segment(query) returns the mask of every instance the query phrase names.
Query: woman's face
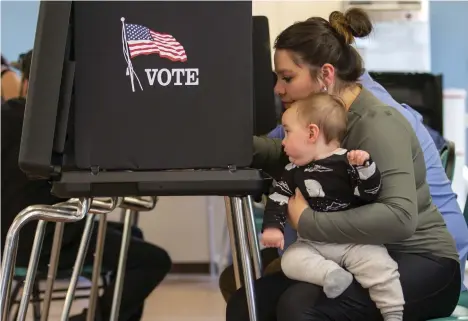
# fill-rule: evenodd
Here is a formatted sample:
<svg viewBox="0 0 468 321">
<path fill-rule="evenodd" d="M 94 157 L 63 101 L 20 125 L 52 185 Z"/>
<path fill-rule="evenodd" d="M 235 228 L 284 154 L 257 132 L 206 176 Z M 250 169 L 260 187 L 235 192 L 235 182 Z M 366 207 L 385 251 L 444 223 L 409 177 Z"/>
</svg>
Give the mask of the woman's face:
<svg viewBox="0 0 468 321">
<path fill-rule="evenodd" d="M 317 80 L 313 80 L 311 76 L 309 67 L 304 64 L 296 64 L 292 58 L 292 53 L 288 50 L 280 49 L 275 52 L 274 58 L 275 70 L 277 77 L 277 81 L 274 89 L 276 94 L 280 97 L 286 109 L 287 107 L 288 109 L 293 102 L 307 97 L 313 93 L 321 91 L 323 86 Z"/>
</svg>

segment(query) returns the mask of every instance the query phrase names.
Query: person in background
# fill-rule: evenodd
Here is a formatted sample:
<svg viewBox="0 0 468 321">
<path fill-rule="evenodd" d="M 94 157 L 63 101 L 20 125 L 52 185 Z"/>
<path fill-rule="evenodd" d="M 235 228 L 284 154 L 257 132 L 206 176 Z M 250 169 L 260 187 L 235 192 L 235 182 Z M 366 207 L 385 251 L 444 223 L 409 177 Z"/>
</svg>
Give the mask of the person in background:
<svg viewBox="0 0 468 321">
<path fill-rule="evenodd" d="M 424 125 L 431 137 L 434 142 L 435 145 L 439 152 L 446 146 L 447 142 L 443 136 L 437 131 L 426 125 Z M 412 110 L 414 111 L 421 116 L 421 122 L 422 120 L 422 116 L 410 107 L 408 105 L 402 104 L 405 107 L 409 109 L 407 110 Z"/>
<path fill-rule="evenodd" d="M 16 73 L 12 70 L 11 66 L 3 55 L 1 55 L 1 102 L 2 103 L 7 100 L 18 97 L 20 94 L 20 81 Z"/>
<path fill-rule="evenodd" d="M 26 99 L 24 96 L 9 100 L 2 104 L 1 117 L 2 160 L 1 185 L 2 190 L 1 205 L 1 229 L 2 245 L 5 240 L 9 227 L 18 213 L 30 205 L 43 204 L 52 205 L 66 200 L 55 197 L 51 193 L 51 185 L 45 180 L 30 180 L 19 168 L 18 161 Z M 171 259 L 165 250 L 153 244 L 144 241 L 142 231 L 134 226 L 129 246 L 125 274 L 125 279 L 118 321 L 141 321 L 144 301 L 171 270 Z M 103 270 L 112 272 L 111 281 L 100 298 L 100 314 L 96 315 L 96 320 L 109 320 L 115 284 L 115 273 L 117 269 L 122 236 L 123 224 L 109 222 L 107 226 L 102 265 Z M 79 222 L 65 224 L 59 263 L 59 270 L 66 271 L 72 270 L 78 251 L 85 224 L 85 219 Z M 27 267 L 33 242 L 36 225 L 30 223 L 23 227 L 19 241 L 18 253 L 16 262 L 17 266 Z M 54 233 L 54 224 L 48 224 L 45 235 L 38 270 L 47 271 Z M 32 54 L 31 50 L 22 57 L 19 63 L 23 78 L 24 95 L 27 93 Z M 95 224 L 85 260 L 84 266 L 93 266 L 97 235 L 97 224 Z M 86 310 L 80 314 L 70 317 L 70 321 L 86 321 Z"/>
</svg>

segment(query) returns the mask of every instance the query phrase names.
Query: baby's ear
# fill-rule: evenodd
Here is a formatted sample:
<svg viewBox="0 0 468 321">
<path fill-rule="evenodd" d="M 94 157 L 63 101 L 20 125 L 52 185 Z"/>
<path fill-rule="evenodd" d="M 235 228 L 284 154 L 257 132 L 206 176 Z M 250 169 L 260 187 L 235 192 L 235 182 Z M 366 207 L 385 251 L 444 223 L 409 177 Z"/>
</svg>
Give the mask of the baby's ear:
<svg viewBox="0 0 468 321">
<path fill-rule="evenodd" d="M 309 140 L 311 143 L 315 143 L 318 139 L 318 138 L 320 131 L 320 130 L 316 124 L 310 124 L 308 125 L 309 135 Z"/>
</svg>

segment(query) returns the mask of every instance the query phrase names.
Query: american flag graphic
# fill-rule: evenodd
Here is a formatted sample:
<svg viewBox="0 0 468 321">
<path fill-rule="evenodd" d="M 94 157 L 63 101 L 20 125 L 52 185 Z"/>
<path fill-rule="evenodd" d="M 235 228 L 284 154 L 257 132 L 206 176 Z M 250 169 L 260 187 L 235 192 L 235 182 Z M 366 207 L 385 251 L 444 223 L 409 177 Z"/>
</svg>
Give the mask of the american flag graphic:
<svg viewBox="0 0 468 321">
<path fill-rule="evenodd" d="M 129 24 L 125 23 L 125 36 L 129 51 L 130 59 L 140 55 L 159 54 L 160 57 L 168 59 L 172 61 L 183 62 L 187 61 L 187 55 L 182 45 L 171 35 L 156 32 L 146 27 L 135 24 Z"/>
</svg>

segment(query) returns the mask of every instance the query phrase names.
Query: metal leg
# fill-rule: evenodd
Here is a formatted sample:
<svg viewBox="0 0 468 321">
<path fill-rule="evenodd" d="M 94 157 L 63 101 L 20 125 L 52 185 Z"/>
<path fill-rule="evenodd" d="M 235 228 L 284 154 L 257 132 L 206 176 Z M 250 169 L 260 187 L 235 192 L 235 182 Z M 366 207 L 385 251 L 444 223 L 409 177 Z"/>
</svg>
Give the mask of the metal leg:
<svg viewBox="0 0 468 321">
<path fill-rule="evenodd" d="M 35 280 L 33 286 L 32 292 L 33 306 L 33 320 L 36 321 L 40 321 L 41 317 L 41 306 L 40 295 L 39 282 Z"/>
<path fill-rule="evenodd" d="M 12 320 L 16 321 L 18 319 L 19 307 L 19 302 L 15 312 L 14 316 Z"/>
<path fill-rule="evenodd" d="M 18 296 L 20 289 L 21 291 L 24 283 L 24 279 L 18 279 L 20 278 L 16 279 L 16 284 L 13 289 L 11 296 L 11 300 L 8 309 L 9 307 L 9 315 L 10 315 L 12 310 L 10 309 L 16 305 L 15 303 Z M 17 318 L 18 311 L 18 307 L 16 307 L 14 317 L 14 318 L 10 320 L 16 320 Z"/>
<path fill-rule="evenodd" d="M 246 216 L 243 210 L 243 205 L 242 198 L 238 197 L 231 198 L 235 221 L 237 233 L 237 239 L 239 243 L 240 256 L 243 269 L 242 269 L 244 280 L 247 301 L 250 319 L 250 321 L 257 321 L 257 314 L 255 298 L 254 281 L 252 270 L 252 265 L 247 238 L 246 228 L 244 221 Z"/>
<path fill-rule="evenodd" d="M 16 261 L 19 233 L 22 227 L 27 223 L 33 220 L 39 220 L 71 222 L 81 220 L 89 210 L 90 203 L 89 199 L 83 199 L 80 204 L 72 209 L 68 208 L 54 208 L 45 205 L 35 206 L 31 206 L 19 213 L 11 225 L 6 237 L 2 260 L 0 279 L 0 312 L 2 321 L 8 321 L 11 284 L 13 279 L 14 265 Z"/>
<path fill-rule="evenodd" d="M 113 301 L 111 310 L 111 314 L 110 321 L 117 321 L 119 316 L 121 299 L 123 288 L 127 256 L 128 248 L 130 243 L 131 235 L 131 228 L 135 211 L 127 208 L 125 215 L 125 219 L 123 232 L 123 236 L 120 253 L 119 260 L 118 268 L 116 276 L 116 284 L 115 284 Z"/>
<path fill-rule="evenodd" d="M 133 216 L 132 219 L 132 226 L 137 227 L 139 223 L 139 218 L 140 212 L 138 211 L 136 211 Z"/>
<path fill-rule="evenodd" d="M 107 214 L 101 214 L 99 218 L 99 224 L 97 240 L 94 262 L 93 267 L 92 281 L 92 285 L 89 302 L 89 306 L 87 314 L 87 321 L 94 321 L 96 312 L 97 301 L 99 293 L 99 282 L 101 274 L 101 270 L 102 258 L 104 250 L 105 238 L 107 226 Z"/>
<path fill-rule="evenodd" d="M 79 277 L 81 273 L 83 266 L 85 257 L 88 247 L 91 235 L 93 225 L 94 225 L 95 214 L 88 214 L 86 222 L 78 253 L 73 270 L 69 286 L 65 300 L 63 309 L 61 317 L 61 321 L 68 321 L 69 315 L 75 292 Z"/>
<path fill-rule="evenodd" d="M 253 206 L 253 201 L 251 196 L 248 196 L 243 199 L 244 205 L 247 229 L 248 238 L 252 257 L 255 274 L 256 279 L 259 279 L 262 275 L 262 266 L 260 250 L 257 232 L 256 229 L 254 213 Z"/>
<path fill-rule="evenodd" d="M 122 208 L 120 214 L 120 223 L 124 224 L 125 220 L 126 209 Z"/>
<path fill-rule="evenodd" d="M 41 250 L 45 232 L 47 221 L 39 221 L 37 226 L 33 245 L 27 272 L 23 288 L 22 298 L 19 306 L 19 310 L 18 317 L 17 321 L 25 321 L 27 312 L 29 305 L 29 299 L 32 292 L 36 274 L 39 261 L 39 257 Z"/>
<path fill-rule="evenodd" d="M 64 222 L 57 222 L 55 228 L 54 236 L 49 263 L 49 267 L 47 277 L 46 288 L 44 296 L 43 310 L 41 316 L 41 321 L 47 321 L 49 316 L 50 306 L 52 299 L 54 283 L 56 276 L 57 272 L 61 246 L 64 228 Z"/>
<path fill-rule="evenodd" d="M 64 227 L 64 223 L 57 221 L 55 231 L 51 254 L 47 279 L 46 289 L 44 297 L 43 313 L 41 315 L 41 321 L 47 321 L 49 316 L 50 306 L 52 299 L 53 289 L 57 271 L 60 254 L 62 240 Z M 90 208 L 90 212 L 94 214 L 101 214 L 109 212 L 116 208 L 120 203 L 121 199 L 116 198 L 110 199 L 92 199 L 92 208 Z M 70 199 L 66 204 L 79 204 L 80 200 L 76 199 Z M 96 253 L 96 261 L 98 261 L 100 266 L 99 256 Z M 91 292 L 90 299 L 93 303 L 93 292 Z M 90 307 L 88 311 L 91 310 L 92 303 L 90 303 Z M 63 204 L 56 204 L 59 206 Z"/>
<path fill-rule="evenodd" d="M 216 214 L 215 207 L 215 201 L 218 199 L 214 196 L 206 196 L 207 208 L 208 234 L 209 235 L 208 239 L 208 243 L 210 256 L 210 276 L 214 279 L 219 279 L 220 267 L 219 252 L 217 248 L 217 244 L 215 240 L 215 230 L 216 232 L 215 223 L 215 218 Z"/>
<path fill-rule="evenodd" d="M 217 262 L 219 269 L 219 271 L 223 271 L 226 267 L 230 265 L 232 261 L 231 247 L 230 240 L 230 233 L 227 225 L 226 223 L 223 227 L 222 239 L 221 244 L 221 250 Z"/>
<path fill-rule="evenodd" d="M 225 204 L 226 208 L 227 222 L 228 232 L 230 240 L 231 250 L 233 261 L 233 265 L 236 288 L 238 289 L 242 287 L 242 284 L 240 274 L 239 261 L 237 249 L 236 236 L 236 232 L 234 218 L 234 211 L 232 203 L 232 199 L 229 197 L 225 197 Z"/>
<path fill-rule="evenodd" d="M 25 223 L 25 217 L 29 217 L 34 211 L 34 209 L 28 208 L 22 212 L 16 217 L 11 226 L 6 237 L 1 269 L 2 269 L 0 285 L 0 309 L 2 313 L 2 321 L 8 321 L 10 293 L 14 270 L 14 264 L 16 261 L 17 249 L 18 245 L 19 231 Z"/>
</svg>

